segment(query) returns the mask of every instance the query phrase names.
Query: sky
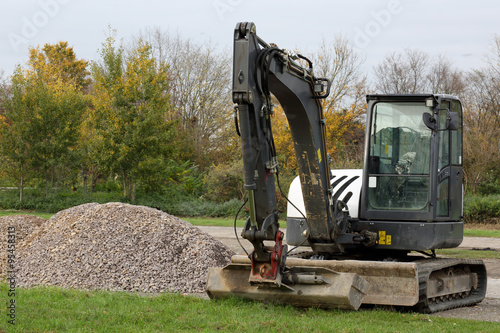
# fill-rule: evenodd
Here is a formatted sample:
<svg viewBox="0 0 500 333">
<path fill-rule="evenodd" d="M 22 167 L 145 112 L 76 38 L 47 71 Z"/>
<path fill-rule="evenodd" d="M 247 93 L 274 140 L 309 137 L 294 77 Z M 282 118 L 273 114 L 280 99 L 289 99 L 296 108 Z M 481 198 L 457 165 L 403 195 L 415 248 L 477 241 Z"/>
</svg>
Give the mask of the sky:
<svg viewBox="0 0 500 333">
<path fill-rule="evenodd" d="M 117 30 L 118 37 L 126 40 L 143 29 L 157 27 L 200 43 L 210 42 L 218 45 L 221 51 L 232 53 L 233 30 L 238 22 L 249 21 L 256 23 L 257 34 L 268 43 L 272 42 L 283 48 L 299 50 L 305 56 L 316 53 L 322 40 L 333 40 L 334 36 L 340 34 L 350 41 L 364 61 L 363 70 L 370 77 L 374 68 L 390 52 L 401 52 L 406 48 L 418 49 L 432 56 L 445 55 L 461 70 L 477 69 L 485 65 L 485 55 L 491 45 L 494 34 L 500 34 L 500 1 L 496 0 L 433 0 L 364 0 L 338 1 L 316 0 L 303 1 L 295 0 L 162 0 L 113 0 L 109 1 L 103 0 L 3 0 L 0 6 L 0 68 L 9 76 L 17 64 L 25 65 L 29 47 L 67 40 L 79 59 L 99 60 L 99 52 L 109 27 Z"/>
</svg>

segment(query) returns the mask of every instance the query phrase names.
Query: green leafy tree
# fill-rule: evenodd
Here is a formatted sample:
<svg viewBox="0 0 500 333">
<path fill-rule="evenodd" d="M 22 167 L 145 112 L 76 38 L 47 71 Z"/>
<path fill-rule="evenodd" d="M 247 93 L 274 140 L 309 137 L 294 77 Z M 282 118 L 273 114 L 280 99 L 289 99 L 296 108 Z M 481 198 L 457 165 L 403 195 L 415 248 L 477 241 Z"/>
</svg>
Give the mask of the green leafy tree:
<svg viewBox="0 0 500 333">
<path fill-rule="evenodd" d="M 98 151 L 99 164 L 105 166 L 120 176 L 122 180 L 124 197 L 135 200 L 135 188 L 138 183 L 142 183 L 146 189 L 151 189 L 151 184 L 159 184 L 168 159 L 174 157 L 176 147 L 171 143 L 175 133 L 175 122 L 169 121 L 171 109 L 168 91 L 168 65 L 158 62 L 152 57 L 149 45 L 141 42 L 126 60 L 124 57 L 122 48 L 117 46 L 113 36 L 107 38 L 101 51 L 102 64 L 94 63 L 92 69 L 94 84 L 93 100 L 94 108 L 89 112 L 88 125 L 96 131 L 89 141 L 91 150 Z"/>
<path fill-rule="evenodd" d="M 19 66 L 15 71 L 11 80 L 11 88 L 9 94 L 5 99 L 4 108 L 4 120 L 0 128 L 1 152 L 7 160 L 12 177 L 19 178 L 20 198 L 22 202 L 22 192 L 28 170 L 36 170 L 41 177 L 46 179 L 47 196 L 49 184 L 53 186 L 57 166 L 75 165 L 76 156 L 74 152 L 79 136 L 79 129 L 81 118 L 86 107 L 86 98 L 83 91 L 88 85 L 86 66 L 86 62 L 82 60 L 77 60 L 72 48 L 64 41 L 54 45 L 46 44 L 43 49 L 33 47 L 29 52 L 29 59 L 24 70 Z"/>
<path fill-rule="evenodd" d="M 12 179 L 16 179 L 19 190 L 19 197 L 21 204 L 23 201 L 23 192 L 30 167 L 33 152 L 30 150 L 30 146 L 26 140 L 30 136 L 24 121 L 30 117 L 26 114 L 27 108 L 17 106 L 21 103 L 18 90 L 20 89 L 16 83 L 13 87 L 13 94 L 16 98 L 6 100 L 3 105 L 5 106 L 4 115 L 0 115 L 0 154 L 3 158 L 2 163 L 2 170 L 5 175 Z"/>
</svg>

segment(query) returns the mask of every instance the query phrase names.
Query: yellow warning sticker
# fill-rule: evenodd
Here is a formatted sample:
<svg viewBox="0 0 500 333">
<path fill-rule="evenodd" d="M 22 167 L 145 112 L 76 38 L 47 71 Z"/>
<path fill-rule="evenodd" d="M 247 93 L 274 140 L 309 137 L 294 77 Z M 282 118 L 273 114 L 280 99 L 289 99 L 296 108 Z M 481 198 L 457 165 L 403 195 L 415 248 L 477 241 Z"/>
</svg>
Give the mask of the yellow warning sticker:
<svg viewBox="0 0 500 333">
<path fill-rule="evenodd" d="M 391 235 L 387 235 L 386 232 L 387 231 L 379 231 L 379 239 L 378 241 L 379 245 L 391 245 L 392 239 L 391 240 Z"/>
<path fill-rule="evenodd" d="M 385 245 L 386 243 L 386 232 L 384 231 L 379 231 L 379 244 L 381 245 Z"/>
</svg>

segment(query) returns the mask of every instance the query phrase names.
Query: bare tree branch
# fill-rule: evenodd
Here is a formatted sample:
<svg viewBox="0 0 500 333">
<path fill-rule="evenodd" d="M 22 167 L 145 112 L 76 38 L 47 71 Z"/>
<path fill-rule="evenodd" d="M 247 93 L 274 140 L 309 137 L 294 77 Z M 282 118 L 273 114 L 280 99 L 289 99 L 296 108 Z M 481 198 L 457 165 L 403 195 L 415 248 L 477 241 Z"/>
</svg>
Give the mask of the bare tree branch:
<svg viewBox="0 0 500 333">
<path fill-rule="evenodd" d="M 348 40 L 337 34 L 333 41 L 329 42 L 323 39 L 319 53 L 312 58 L 315 67 L 314 72 L 316 76 L 331 79 L 331 86 L 330 95 L 326 100 L 324 104 L 325 112 L 332 112 L 336 109 L 340 109 L 351 103 L 355 98 L 360 86 L 359 83 L 365 81 L 366 77 L 361 74 L 361 67 L 364 61 L 354 49 Z"/>
<path fill-rule="evenodd" d="M 376 77 L 377 82 L 375 88 L 382 93 L 423 93 L 428 89 L 425 78 L 426 74 L 426 70 L 429 60 L 428 55 L 421 51 L 407 48 L 403 53 L 392 53 L 386 56 L 382 62 L 373 69 Z"/>
</svg>

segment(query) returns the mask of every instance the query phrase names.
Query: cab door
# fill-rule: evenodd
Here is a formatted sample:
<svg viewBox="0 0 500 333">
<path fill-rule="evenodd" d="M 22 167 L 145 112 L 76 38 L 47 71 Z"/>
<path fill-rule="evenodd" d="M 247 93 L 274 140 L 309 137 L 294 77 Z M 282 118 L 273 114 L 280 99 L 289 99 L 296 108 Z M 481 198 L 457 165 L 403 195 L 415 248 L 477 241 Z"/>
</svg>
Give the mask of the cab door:
<svg viewBox="0 0 500 333">
<path fill-rule="evenodd" d="M 439 110 L 439 127 L 438 131 L 439 142 L 438 146 L 439 151 L 438 155 L 437 182 L 436 205 L 436 220 L 451 220 L 455 221 L 460 220 L 462 216 L 463 194 L 462 144 L 462 109 L 459 100 L 452 100 L 450 101 L 442 101 Z"/>
</svg>

